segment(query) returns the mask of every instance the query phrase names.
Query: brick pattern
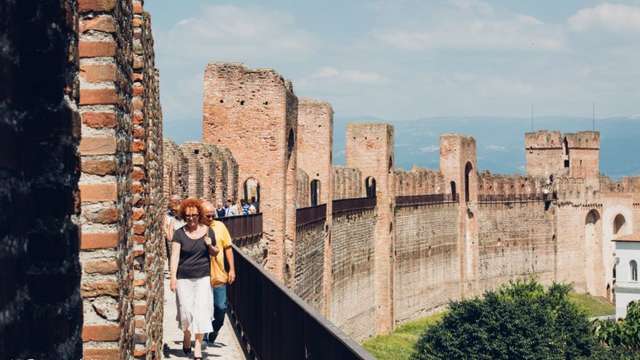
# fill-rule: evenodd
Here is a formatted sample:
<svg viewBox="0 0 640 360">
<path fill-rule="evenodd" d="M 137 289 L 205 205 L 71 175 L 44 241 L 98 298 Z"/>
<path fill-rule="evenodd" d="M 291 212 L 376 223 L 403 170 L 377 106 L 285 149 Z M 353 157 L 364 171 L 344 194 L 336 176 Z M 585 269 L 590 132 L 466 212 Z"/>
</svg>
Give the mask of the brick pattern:
<svg viewBox="0 0 640 360">
<path fill-rule="evenodd" d="M 341 166 L 333 166 L 332 170 L 333 174 L 333 200 L 356 198 L 365 196 L 364 184 L 364 180 L 361 173 L 358 169 L 348 168 Z"/>
<path fill-rule="evenodd" d="M 80 185 L 82 208 L 82 235 L 80 260 L 83 266 L 82 291 L 84 314 L 84 357 L 89 358 L 100 352 L 127 357 L 132 353 L 134 329 L 129 313 L 133 300 L 133 258 L 129 255 L 133 250 L 131 213 L 132 215 L 131 175 L 133 171 L 131 150 L 132 146 L 132 74 L 133 12 L 131 1 L 99 1 L 81 0 L 80 5 L 80 112 L 82 116 L 82 138 L 80 146 L 83 168 Z M 117 262 L 119 270 L 116 274 L 103 267 L 101 272 L 96 272 L 95 262 Z"/>
<path fill-rule="evenodd" d="M 196 142 L 188 142 L 178 145 L 165 138 L 163 156 L 165 198 L 175 194 L 183 198 L 189 197 L 204 198 L 215 204 L 222 203 L 229 199 L 235 202 L 239 201 L 238 188 L 238 166 L 231 152 L 219 146 Z"/>
<path fill-rule="evenodd" d="M 483 290 L 492 289 L 513 279 L 535 277 L 544 284 L 549 285 L 554 280 L 555 242 L 554 237 L 555 233 L 554 218 L 552 214 L 544 211 L 544 204 L 540 202 L 530 202 L 526 203 L 500 204 L 481 205 L 477 213 L 479 228 L 478 236 L 479 244 L 479 262 L 477 270 L 478 284 L 479 288 Z"/>
<path fill-rule="evenodd" d="M 293 291 L 315 309 L 322 313 L 324 306 L 323 288 L 324 256 L 324 252 L 326 224 L 324 220 L 319 222 L 298 227 L 296 237 L 295 285 Z"/>
<path fill-rule="evenodd" d="M 211 63 L 206 67 L 204 80 L 203 131 L 203 141 L 208 144 L 225 147 L 232 153 L 238 167 L 238 185 L 229 196 L 237 196 L 246 180 L 250 178 L 256 179 L 260 186 L 260 207 L 263 214 L 263 238 L 268 250 L 266 268 L 278 278 L 289 282 L 293 277 L 293 244 L 295 240 L 296 154 L 297 98 L 293 92 L 292 86 L 273 70 L 267 69 L 250 70 L 240 64 L 219 64 Z"/>
<path fill-rule="evenodd" d="M 446 305 L 448 301 L 459 299 L 460 294 L 458 285 L 460 281 L 459 266 L 460 257 L 457 249 L 458 227 L 458 213 L 457 204 L 438 204 L 396 208 L 394 213 L 395 227 L 394 287 L 394 320 L 396 324 L 421 317 L 436 309 Z"/>
<path fill-rule="evenodd" d="M 444 194 L 449 193 L 448 184 L 445 184 L 443 175 L 438 171 L 415 167 L 410 170 L 411 171 L 394 170 L 394 175 L 395 179 L 394 184 L 394 196 L 406 196 L 428 194 Z"/>
<path fill-rule="evenodd" d="M 80 297 L 80 266 L 78 260 L 79 228 L 76 220 L 80 210 L 78 202 L 79 157 L 77 152 L 80 136 L 80 120 L 77 110 L 79 95 L 78 70 L 77 1 L 35 2 L 27 6 L 22 2 L 7 1 L 0 3 L 0 34 L 3 50 L 0 56 L 0 67 L 2 71 L 2 88 L 0 98 L 3 108 L 0 124 L 0 231 L 3 237 L 0 249 L 0 333 L 0 352 L 3 358 L 41 358 L 74 359 L 81 357 L 82 303 Z M 37 341 L 33 341 L 33 334 L 39 334 Z"/>
<path fill-rule="evenodd" d="M 133 140 L 131 148 L 133 155 L 132 188 L 133 196 L 133 239 L 135 244 L 133 248 L 133 286 L 134 300 L 132 305 L 127 309 L 129 321 L 134 323 L 133 353 L 134 357 L 152 359 L 157 358 L 162 349 L 164 242 L 162 227 L 164 211 L 163 205 L 162 144 L 162 116 L 159 101 L 159 75 L 154 62 L 154 44 L 149 13 L 143 12 L 143 2 L 134 0 L 133 35 L 133 81 L 132 89 L 133 97 Z M 135 314 L 135 308 L 145 306 L 147 310 L 144 314 Z"/>
<path fill-rule="evenodd" d="M 310 203 L 310 178 L 308 174 L 302 169 L 298 168 L 297 171 L 296 186 L 297 190 L 296 203 L 296 208 L 302 208 L 311 206 Z"/>
<path fill-rule="evenodd" d="M 376 220 L 376 213 L 373 209 L 356 213 L 343 214 L 333 218 L 332 237 L 332 296 L 330 308 L 330 320 L 348 335 L 358 341 L 365 339 L 376 334 L 376 312 L 374 278 L 374 236 Z"/>
</svg>

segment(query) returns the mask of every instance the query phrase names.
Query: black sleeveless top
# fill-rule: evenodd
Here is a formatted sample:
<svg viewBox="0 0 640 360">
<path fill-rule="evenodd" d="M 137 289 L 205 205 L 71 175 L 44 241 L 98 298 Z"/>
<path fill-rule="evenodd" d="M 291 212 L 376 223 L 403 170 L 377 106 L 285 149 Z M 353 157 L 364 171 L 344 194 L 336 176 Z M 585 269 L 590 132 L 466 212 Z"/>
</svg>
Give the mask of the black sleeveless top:
<svg viewBox="0 0 640 360">
<path fill-rule="evenodd" d="M 210 256 L 204 240 L 204 236 L 196 240 L 192 239 L 187 236 L 183 226 L 175 231 L 173 237 L 172 241 L 181 244 L 180 254 L 177 272 L 177 279 L 195 279 L 210 276 Z M 215 235 L 211 228 L 208 228 L 208 235 L 212 240 L 212 244 L 215 244 Z"/>
</svg>

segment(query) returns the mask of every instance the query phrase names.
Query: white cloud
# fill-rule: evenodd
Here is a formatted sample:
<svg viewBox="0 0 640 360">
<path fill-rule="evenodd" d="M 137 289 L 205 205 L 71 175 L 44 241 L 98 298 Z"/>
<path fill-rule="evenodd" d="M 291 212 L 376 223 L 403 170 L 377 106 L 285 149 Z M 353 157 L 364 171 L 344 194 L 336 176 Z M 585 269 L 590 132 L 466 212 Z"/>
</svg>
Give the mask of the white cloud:
<svg viewBox="0 0 640 360">
<path fill-rule="evenodd" d="M 329 79 L 336 81 L 354 83 L 358 83 L 371 84 L 383 82 L 387 80 L 383 75 L 373 72 L 349 69 L 342 70 L 332 67 L 322 67 L 310 76 L 311 79 Z"/>
<path fill-rule="evenodd" d="M 490 151 L 501 152 L 506 152 L 507 150 L 508 149 L 504 146 L 493 144 L 485 146 L 487 147 L 485 148 Z"/>
<path fill-rule="evenodd" d="M 605 3 L 594 7 L 582 9 L 568 19 L 568 23 L 571 30 L 578 32 L 586 31 L 594 29 L 599 29 L 618 32 L 628 32 L 626 31 L 636 32 L 640 31 L 640 7 L 617 4 Z"/>
<path fill-rule="evenodd" d="M 430 21 L 426 21 L 416 26 L 402 25 L 372 32 L 374 37 L 380 41 L 390 46 L 406 50 L 420 50 L 443 49 L 502 50 L 506 49 L 523 50 L 560 50 L 565 48 L 565 37 L 561 26 L 546 24 L 534 17 L 515 13 L 494 10 L 488 3 L 476 0 L 448 0 L 449 7 L 439 13 Z"/>
<path fill-rule="evenodd" d="M 279 56 L 307 54 L 313 49 L 311 36 L 297 24 L 294 17 L 290 14 L 259 7 L 242 7 L 234 5 L 210 5 L 202 8 L 198 16 L 187 18 L 179 21 L 169 30 L 160 46 L 170 48 L 172 54 L 181 55 L 186 57 L 199 56 L 205 56 L 218 59 L 244 61 L 248 58 L 275 55 Z"/>
<path fill-rule="evenodd" d="M 428 145 L 430 146 L 421 147 L 420 150 L 421 152 L 426 153 L 432 153 L 439 152 L 440 149 L 438 145 Z"/>
</svg>

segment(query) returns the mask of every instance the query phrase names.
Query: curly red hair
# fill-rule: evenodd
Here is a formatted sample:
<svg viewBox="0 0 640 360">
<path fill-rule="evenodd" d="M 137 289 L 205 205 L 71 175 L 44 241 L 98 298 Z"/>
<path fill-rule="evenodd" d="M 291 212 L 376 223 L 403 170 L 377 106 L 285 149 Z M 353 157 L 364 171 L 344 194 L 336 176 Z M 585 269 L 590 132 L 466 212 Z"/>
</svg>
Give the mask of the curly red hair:
<svg viewBox="0 0 640 360">
<path fill-rule="evenodd" d="M 186 212 L 187 208 L 193 208 L 195 207 L 198 211 L 198 213 L 201 217 L 203 213 L 202 204 L 203 203 L 199 200 L 194 198 L 187 198 L 182 201 L 180 205 L 180 216 L 182 219 L 186 219 Z"/>
</svg>

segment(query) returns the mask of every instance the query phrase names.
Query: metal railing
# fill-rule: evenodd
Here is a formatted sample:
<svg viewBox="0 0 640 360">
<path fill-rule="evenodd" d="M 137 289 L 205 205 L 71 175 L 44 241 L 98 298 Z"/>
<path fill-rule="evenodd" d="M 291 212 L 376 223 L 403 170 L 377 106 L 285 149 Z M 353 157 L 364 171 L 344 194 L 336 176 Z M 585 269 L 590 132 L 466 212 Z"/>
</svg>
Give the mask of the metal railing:
<svg viewBox="0 0 640 360">
<path fill-rule="evenodd" d="M 326 220 L 326 214 L 327 208 L 326 204 L 322 204 L 317 206 L 312 207 L 300 208 L 296 210 L 296 226 L 298 227 L 315 223 Z"/>
<path fill-rule="evenodd" d="M 432 204 L 451 203 L 459 202 L 459 198 L 458 194 L 427 194 L 425 195 L 398 196 L 397 196 L 395 200 L 396 206 L 402 207 L 405 206 L 411 206 Z"/>
<path fill-rule="evenodd" d="M 333 215 L 348 212 L 352 212 L 376 208 L 376 197 L 365 197 L 363 198 L 358 198 L 346 199 L 334 200 L 332 206 L 332 211 Z"/>
<path fill-rule="evenodd" d="M 552 200 L 553 196 L 551 194 L 536 193 L 532 194 L 510 194 L 488 195 L 478 195 L 478 202 L 487 203 L 514 202 L 542 201 L 548 201 Z"/>
<path fill-rule="evenodd" d="M 229 313 L 231 322 L 245 351 L 250 359 L 270 360 L 299 359 L 360 359 L 373 360 L 372 356 L 309 306 L 303 300 L 281 285 L 252 260 L 246 256 L 234 245 L 234 254 L 237 278 L 233 285 L 228 287 Z"/>
<path fill-rule="evenodd" d="M 263 222 L 262 213 L 249 215 L 227 217 L 220 219 L 227 227 L 234 242 L 240 246 L 244 246 L 259 239 L 262 234 L 263 228 Z"/>
</svg>

